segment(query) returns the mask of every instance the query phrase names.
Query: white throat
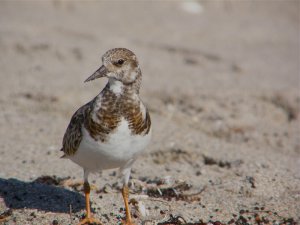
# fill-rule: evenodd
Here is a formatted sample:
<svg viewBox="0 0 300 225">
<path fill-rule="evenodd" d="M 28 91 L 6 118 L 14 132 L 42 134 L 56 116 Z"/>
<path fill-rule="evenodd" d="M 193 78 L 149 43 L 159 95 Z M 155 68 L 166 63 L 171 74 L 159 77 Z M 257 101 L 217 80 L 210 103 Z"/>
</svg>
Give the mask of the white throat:
<svg viewBox="0 0 300 225">
<path fill-rule="evenodd" d="M 117 80 L 113 78 L 109 78 L 109 86 L 111 91 L 116 94 L 120 94 L 122 91 L 123 84 L 122 82 Z"/>
</svg>

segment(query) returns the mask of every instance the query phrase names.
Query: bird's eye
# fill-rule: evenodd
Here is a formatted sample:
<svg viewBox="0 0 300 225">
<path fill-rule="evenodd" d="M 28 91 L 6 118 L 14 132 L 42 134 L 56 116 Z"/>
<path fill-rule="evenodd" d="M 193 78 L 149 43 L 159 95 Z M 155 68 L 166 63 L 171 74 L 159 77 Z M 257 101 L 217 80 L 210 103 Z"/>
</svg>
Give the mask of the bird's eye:
<svg viewBox="0 0 300 225">
<path fill-rule="evenodd" d="M 118 65 L 122 65 L 124 62 L 124 60 L 123 59 L 119 59 L 117 62 Z"/>
</svg>

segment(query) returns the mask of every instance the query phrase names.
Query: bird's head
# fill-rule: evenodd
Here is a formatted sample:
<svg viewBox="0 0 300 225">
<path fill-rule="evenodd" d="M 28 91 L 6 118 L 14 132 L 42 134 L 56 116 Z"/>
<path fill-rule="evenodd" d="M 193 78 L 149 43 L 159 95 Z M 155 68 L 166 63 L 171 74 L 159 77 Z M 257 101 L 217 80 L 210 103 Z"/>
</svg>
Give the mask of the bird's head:
<svg viewBox="0 0 300 225">
<path fill-rule="evenodd" d="M 122 82 L 125 85 L 133 84 L 140 75 L 140 71 L 138 62 L 137 58 L 133 52 L 127 49 L 123 48 L 115 48 L 106 52 L 102 57 L 102 66 L 89 77 L 84 81 L 87 82 L 101 77 L 105 77 Z"/>
</svg>

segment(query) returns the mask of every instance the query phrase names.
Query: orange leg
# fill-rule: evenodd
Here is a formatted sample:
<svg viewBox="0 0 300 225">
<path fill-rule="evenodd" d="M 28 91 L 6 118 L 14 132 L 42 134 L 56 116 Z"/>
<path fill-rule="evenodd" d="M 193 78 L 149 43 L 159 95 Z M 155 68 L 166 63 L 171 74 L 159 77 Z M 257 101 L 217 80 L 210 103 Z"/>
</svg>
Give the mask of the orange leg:
<svg viewBox="0 0 300 225">
<path fill-rule="evenodd" d="M 81 220 L 79 224 L 78 225 L 90 224 L 94 224 L 94 223 L 102 225 L 102 224 L 98 219 L 91 217 L 90 202 L 90 186 L 88 182 L 84 182 L 85 202 L 86 200 L 86 215 L 85 219 Z"/>
<path fill-rule="evenodd" d="M 127 185 L 124 185 L 122 189 L 122 194 L 125 206 L 126 214 L 126 221 L 124 221 L 124 224 L 127 225 L 134 225 L 134 223 L 132 221 L 131 215 L 128 202 L 129 194 L 129 190 Z"/>
</svg>

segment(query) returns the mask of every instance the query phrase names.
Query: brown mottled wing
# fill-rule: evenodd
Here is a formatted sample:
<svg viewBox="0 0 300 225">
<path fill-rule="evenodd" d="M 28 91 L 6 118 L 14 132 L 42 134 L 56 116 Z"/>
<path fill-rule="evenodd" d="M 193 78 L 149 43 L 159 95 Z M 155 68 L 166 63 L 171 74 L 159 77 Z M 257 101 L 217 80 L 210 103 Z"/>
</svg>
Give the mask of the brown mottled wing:
<svg viewBox="0 0 300 225">
<path fill-rule="evenodd" d="M 69 156 L 74 155 L 78 148 L 81 142 L 82 138 L 82 127 L 84 123 L 84 119 L 86 114 L 89 109 L 89 103 L 87 103 L 87 104 L 78 109 L 74 114 L 71 119 L 63 138 L 63 146 L 61 150 L 65 153 L 65 156 Z"/>
</svg>

